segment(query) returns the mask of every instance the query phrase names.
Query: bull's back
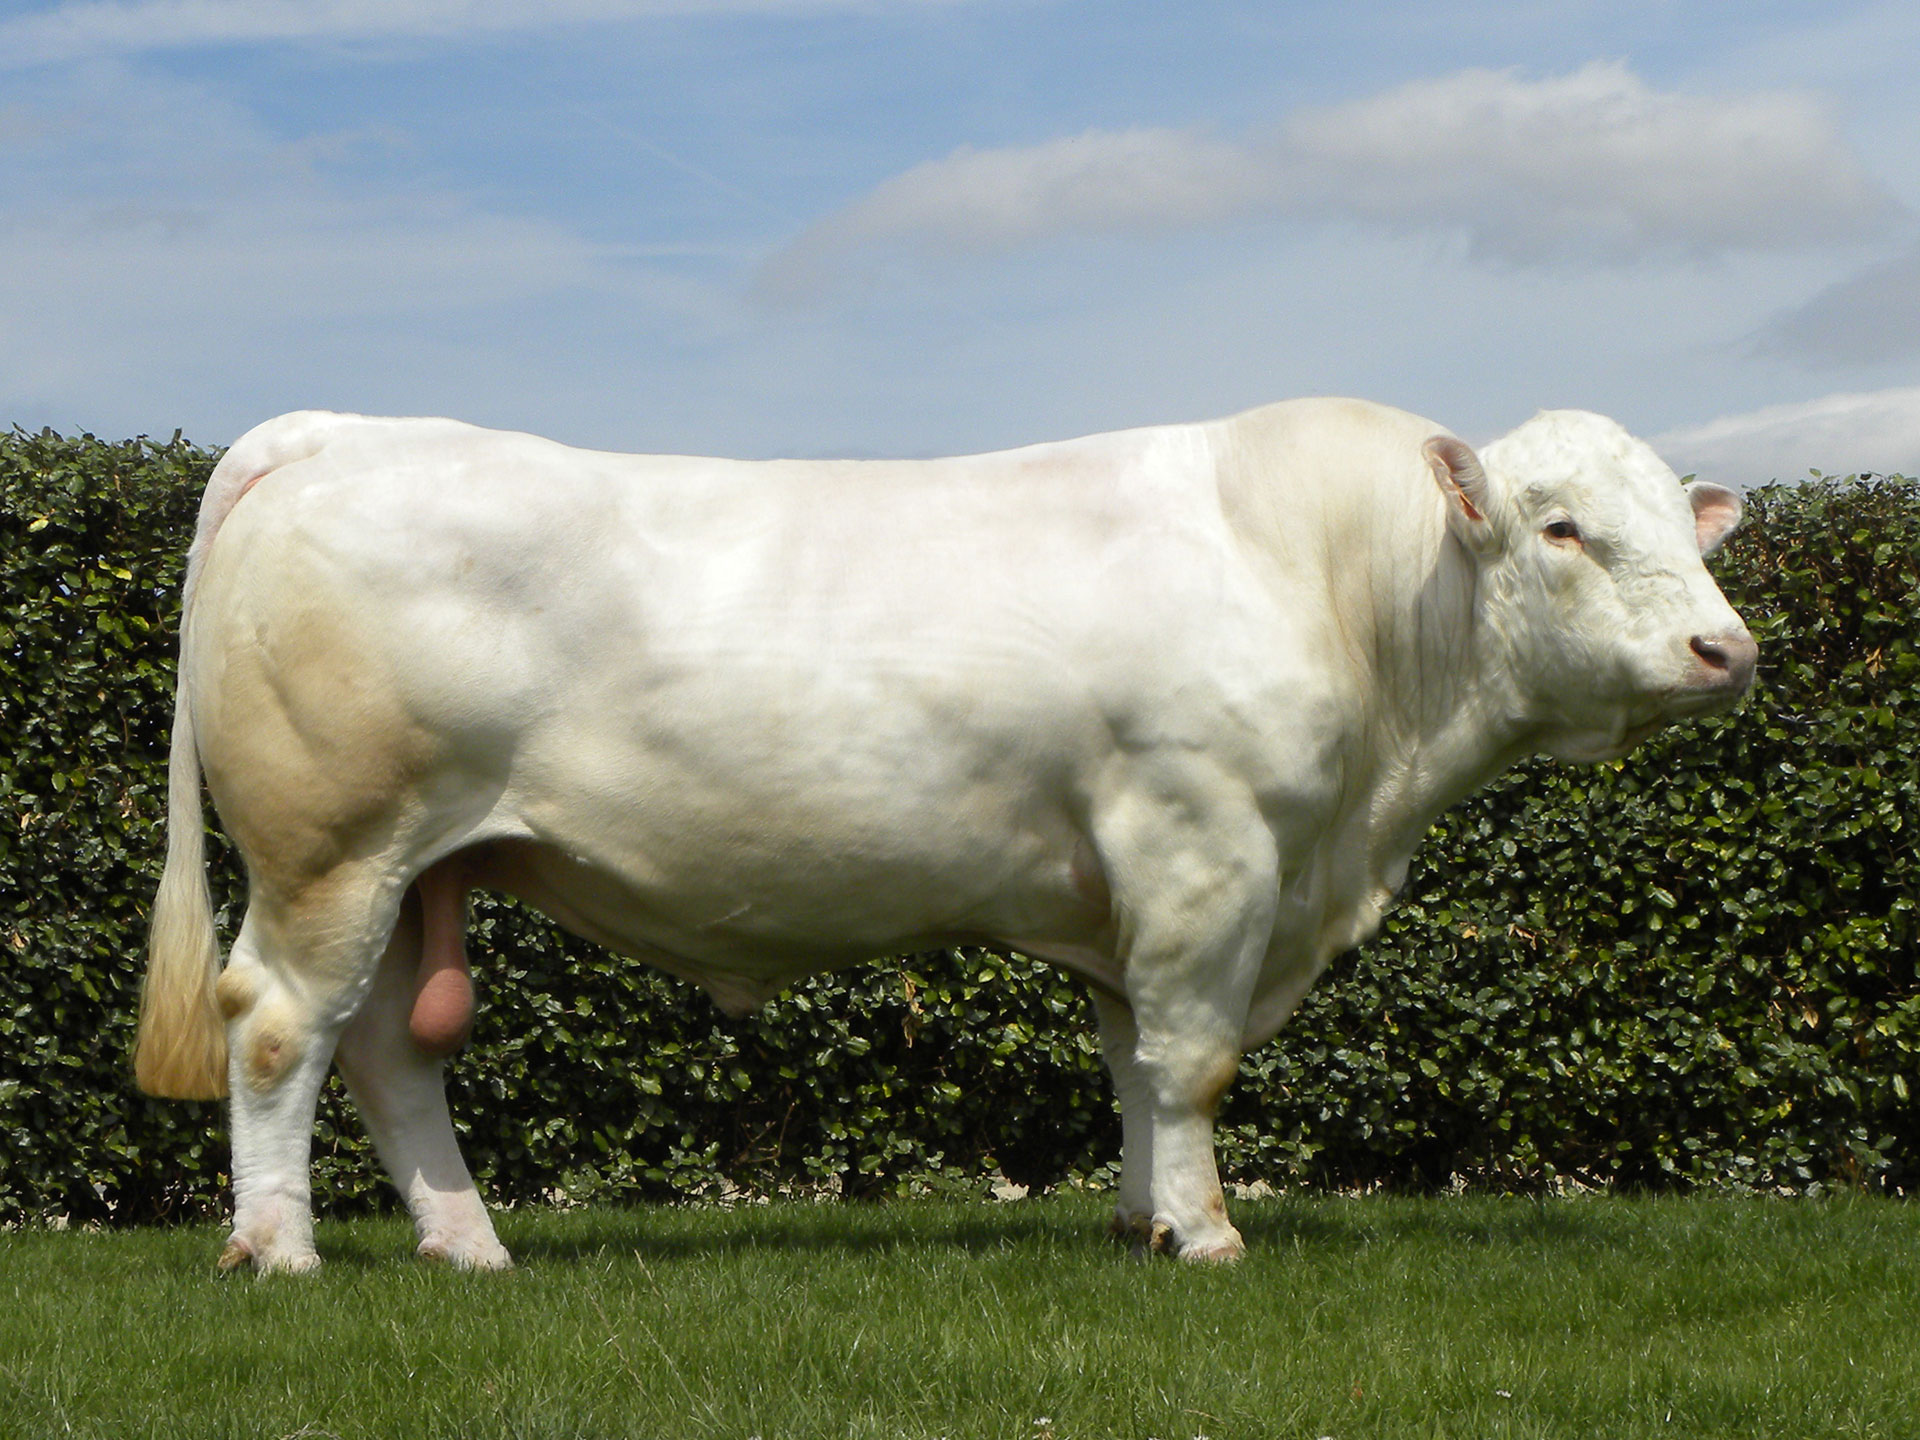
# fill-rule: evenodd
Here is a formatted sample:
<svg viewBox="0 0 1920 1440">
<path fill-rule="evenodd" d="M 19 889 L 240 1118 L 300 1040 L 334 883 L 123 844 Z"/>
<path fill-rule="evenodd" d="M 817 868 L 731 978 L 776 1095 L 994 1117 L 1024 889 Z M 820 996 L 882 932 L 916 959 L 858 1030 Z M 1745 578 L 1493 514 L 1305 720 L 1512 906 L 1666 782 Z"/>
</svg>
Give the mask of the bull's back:
<svg viewBox="0 0 1920 1440">
<path fill-rule="evenodd" d="M 856 871 L 924 909 L 924 925 L 965 927 L 1020 887 L 1019 871 L 1066 870 L 1090 781 L 1116 746 L 1114 706 L 1152 670 L 1193 652 L 1182 627 L 1220 632 L 1192 602 L 1221 583 L 1204 482 L 1178 441 L 1099 437 L 1089 444 L 926 464 L 751 463 L 599 454 L 437 422 L 344 422 L 336 441 L 261 480 L 233 510 L 208 558 L 191 651 L 210 785 L 243 850 L 310 869 L 332 850 L 387 843 L 409 824 L 446 835 L 515 834 L 587 856 L 694 927 L 728 910 L 779 916 L 853 883 Z"/>
</svg>

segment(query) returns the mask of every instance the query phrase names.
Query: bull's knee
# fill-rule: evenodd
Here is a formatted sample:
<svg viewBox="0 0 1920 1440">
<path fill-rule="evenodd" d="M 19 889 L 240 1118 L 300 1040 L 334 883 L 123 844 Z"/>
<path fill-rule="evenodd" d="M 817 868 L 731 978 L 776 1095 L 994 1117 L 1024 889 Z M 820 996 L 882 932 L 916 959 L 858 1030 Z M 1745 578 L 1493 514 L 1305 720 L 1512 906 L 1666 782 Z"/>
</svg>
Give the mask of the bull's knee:
<svg viewBox="0 0 1920 1440">
<path fill-rule="evenodd" d="M 223 971 L 215 985 L 216 1002 L 223 1020 L 232 1023 L 247 1014 L 258 1001 L 261 983 L 259 967 L 236 962 Z"/>
<path fill-rule="evenodd" d="M 1199 1113 L 1210 1118 L 1216 1114 L 1226 1094 L 1238 1075 L 1241 1056 L 1237 1050 L 1214 1055 L 1198 1066 L 1186 1083 L 1189 1099 Z"/>
<path fill-rule="evenodd" d="M 283 997 L 275 997 L 255 1006 L 244 1022 L 235 1053 L 248 1084 L 259 1093 L 270 1090 L 305 1057 L 309 1027 L 297 1009 Z"/>
<path fill-rule="evenodd" d="M 215 985 L 216 1003 L 229 1028 L 229 1051 L 248 1085 L 257 1092 L 268 1092 L 299 1062 L 306 1050 L 304 1017 L 288 995 L 272 984 L 267 971 L 259 964 L 242 958 L 226 968 Z"/>
</svg>

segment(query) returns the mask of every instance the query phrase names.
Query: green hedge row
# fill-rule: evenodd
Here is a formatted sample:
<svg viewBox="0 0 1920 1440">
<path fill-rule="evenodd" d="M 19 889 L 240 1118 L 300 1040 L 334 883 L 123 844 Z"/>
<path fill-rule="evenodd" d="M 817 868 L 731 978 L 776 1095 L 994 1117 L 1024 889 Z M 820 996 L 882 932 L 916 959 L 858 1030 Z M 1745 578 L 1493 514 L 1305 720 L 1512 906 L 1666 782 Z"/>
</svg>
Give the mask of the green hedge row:
<svg viewBox="0 0 1920 1440">
<path fill-rule="evenodd" d="M 1669 732 L 1622 763 L 1588 769 L 1531 763 L 1442 819 L 1377 942 L 1337 963 L 1278 1040 L 1248 1057 L 1222 1116 L 1222 1159 L 1230 1178 L 1290 1184 L 1538 1188 L 1558 1183 L 1910 1188 L 1920 1179 L 1915 823 L 1920 807 L 1920 485 L 1873 479 L 1767 488 L 1750 497 L 1749 522 L 1715 567 L 1764 646 L 1761 682 L 1742 714 Z M 452 1066 L 453 1103 L 484 1191 L 498 1200 L 608 1199 L 829 1185 L 853 1194 L 980 1186 L 993 1171 L 1032 1185 L 1110 1180 L 1119 1132 L 1080 990 L 1049 967 L 970 951 L 919 956 L 808 983 L 749 1019 L 726 1020 L 695 990 L 593 948 L 510 906 L 482 903 L 473 937 L 483 1006 L 472 1045 Z M 159 869 L 178 581 L 199 489 L 214 456 L 188 444 L 16 434 L 0 445 L 0 1191 L 0 1222 L 60 1215 L 130 1223 L 220 1210 L 228 1164 L 220 1106 L 151 1102 L 132 1090 L 127 1063 L 148 900 Z M 329 1092 L 316 1147 L 320 1201 L 336 1209 L 388 1203 L 346 1106 Z M 230 934 L 242 887 L 230 852 L 215 843 L 215 887 Z"/>
</svg>

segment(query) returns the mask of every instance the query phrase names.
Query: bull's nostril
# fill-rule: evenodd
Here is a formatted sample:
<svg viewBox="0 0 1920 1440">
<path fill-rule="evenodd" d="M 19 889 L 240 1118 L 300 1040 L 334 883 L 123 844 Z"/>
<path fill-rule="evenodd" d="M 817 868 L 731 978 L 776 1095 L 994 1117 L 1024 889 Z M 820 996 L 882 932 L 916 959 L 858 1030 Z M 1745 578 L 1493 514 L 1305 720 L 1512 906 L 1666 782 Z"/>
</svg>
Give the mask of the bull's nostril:
<svg viewBox="0 0 1920 1440">
<path fill-rule="evenodd" d="M 1695 672 L 1697 684 L 1730 693 L 1743 691 L 1753 680 L 1758 657 L 1758 647 L 1749 634 L 1742 629 L 1711 634 L 1695 635 L 1690 640 L 1690 647 L 1701 663 L 1702 668 Z"/>
<path fill-rule="evenodd" d="M 1714 668 L 1724 670 L 1730 665 L 1728 651 L 1720 641 L 1704 636 L 1693 636 L 1690 642 L 1693 652 L 1703 661 Z"/>
</svg>

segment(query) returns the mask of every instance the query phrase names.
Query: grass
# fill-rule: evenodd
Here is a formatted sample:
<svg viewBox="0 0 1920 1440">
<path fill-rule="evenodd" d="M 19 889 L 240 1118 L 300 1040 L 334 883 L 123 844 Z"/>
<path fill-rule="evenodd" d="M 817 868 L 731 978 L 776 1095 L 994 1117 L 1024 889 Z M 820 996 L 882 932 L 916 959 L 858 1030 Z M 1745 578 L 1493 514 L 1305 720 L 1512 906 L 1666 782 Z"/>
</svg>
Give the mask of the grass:
<svg viewBox="0 0 1920 1440">
<path fill-rule="evenodd" d="M 993 1206 L 961 1203 L 507 1213 L 500 1230 L 522 1265 L 508 1275 L 457 1275 L 409 1260 L 404 1221 L 322 1223 L 323 1272 L 304 1278 L 214 1280 L 219 1233 L 205 1228 L 125 1233 L 0 1234 L 0 1436 L 323 1437 L 1002 1437 L 1006 1440 L 1229 1437 L 1920 1437 L 1920 1207 L 1872 1200 L 1279 1198 L 1235 1207 L 1253 1253 L 1231 1271 L 1131 1262 L 1102 1238 L 1103 1205 L 1075 1196 Z"/>
</svg>

